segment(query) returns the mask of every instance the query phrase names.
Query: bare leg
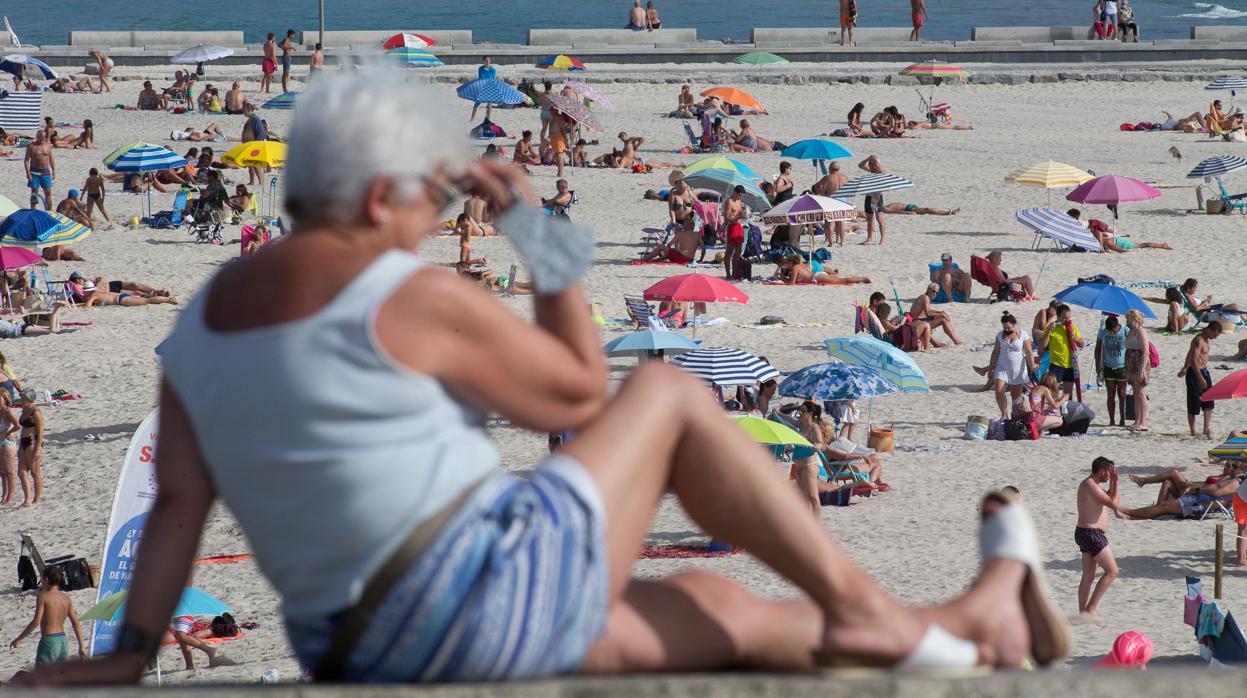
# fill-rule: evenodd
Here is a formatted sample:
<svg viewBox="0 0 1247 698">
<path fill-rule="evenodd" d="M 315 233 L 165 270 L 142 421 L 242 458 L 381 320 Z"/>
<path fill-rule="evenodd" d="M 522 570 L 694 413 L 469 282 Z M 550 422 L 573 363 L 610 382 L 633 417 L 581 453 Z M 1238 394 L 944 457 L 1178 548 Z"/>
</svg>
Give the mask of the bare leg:
<svg viewBox="0 0 1247 698">
<path fill-rule="evenodd" d="M 1182 513 L 1178 500 L 1174 499 L 1170 499 L 1160 504 L 1151 506 L 1134 509 L 1122 509 L 1122 518 L 1139 520 L 1154 519 L 1163 516 L 1174 516 L 1181 517 Z"/>
<path fill-rule="evenodd" d="M 995 379 L 994 389 L 996 401 L 1002 420 L 1009 419 L 1009 407 L 1008 398 L 1006 395 L 1007 382 L 1003 379 Z"/>
<path fill-rule="evenodd" d="M 1147 485 L 1168 482 L 1183 491 L 1192 484 L 1184 477 L 1180 471 L 1174 468 L 1159 474 L 1151 476 L 1129 475 L 1130 480 L 1140 487 Z"/>
<path fill-rule="evenodd" d="M 5 446 L 0 452 L 0 505 L 6 505 L 11 503 L 17 486 L 17 451 L 15 446 Z"/>
<path fill-rule="evenodd" d="M 1237 528 L 1236 544 L 1237 558 L 1237 565 L 1242 566 L 1247 565 L 1247 524 L 1240 524 Z"/>
<path fill-rule="evenodd" d="M 1078 608 L 1080 613 L 1086 612 L 1092 589 L 1094 584 L 1097 567 L 1095 558 L 1085 553 L 1081 553 L 1081 563 L 1082 573 L 1078 589 Z"/>
<path fill-rule="evenodd" d="M 1119 575 L 1119 571 L 1110 547 L 1106 547 L 1092 559 L 1094 563 L 1104 569 L 1086 605 L 1082 610 L 1095 617 L 1099 604 L 1109 587 Z"/>
<path fill-rule="evenodd" d="M 1149 406 L 1146 386 L 1135 385 L 1133 390 L 1136 408 L 1136 419 L 1132 427 L 1138 429 L 1144 429 L 1148 427 Z"/>
<path fill-rule="evenodd" d="M 1203 434 L 1206 439 L 1211 439 L 1213 435 L 1212 434 L 1211 425 L 1213 413 L 1213 408 L 1205 408 L 1203 411 Z"/>
<path fill-rule="evenodd" d="M 817 477 L 819 470 L 817 456 L 810 456 L 794 464 L 794 478 L 799 492 L 809 503 L 816 519 L 819 520 L 821 516 L 821 504 L 818 493 L 818 481 Z"/>
<path fill-rule="evenodd" d="M 19 451 L 19 462 L 17 474 L 20 484 L 23 496 L 23 500 L 22 507 L 30 507 L 36 502 L 32 496 L 30 459 L 31 460 L 33 456 L 34 447 L 32 446 Z"/>
</svg>

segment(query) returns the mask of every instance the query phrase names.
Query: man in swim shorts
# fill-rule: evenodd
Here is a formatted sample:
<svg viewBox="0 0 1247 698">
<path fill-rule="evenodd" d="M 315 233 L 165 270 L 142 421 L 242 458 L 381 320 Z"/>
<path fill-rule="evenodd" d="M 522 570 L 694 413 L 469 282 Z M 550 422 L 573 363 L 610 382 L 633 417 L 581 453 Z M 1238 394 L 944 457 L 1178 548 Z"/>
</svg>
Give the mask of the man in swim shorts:
<svg viewBox="0 0 1247 698">
<path fill-rule="evenodd" d="M 1115 512 L 1119 511 L 1118 475 L 1114 463 L 1105 457 L 1097 457 L 1092 464 L 1091 474 L 1080 483 L 1077 495 L 1078 518 L 1074 538 L 1081 554 L 1082 576 L 1078 591 L 1079 613 L 1094 618 L 1099 604 L 1108 588 L 1118 576 L 1118 569 L 1106 535 L 1109 524 L 1107 513 L 1110 508 Z M 1097 583 L 1095 577 L 1097 566 L 1104 571 Z M 1105 482 L 1110 483 L 1107 493 L 1102 487 Z"/>
<path fill-rule="evenodd" d="M 911 0 L 911 18 L 913 28 L 910 35 L 910 40 L 915 42 L 920 41 L 920 31 L 927 16 L 927 9 L 924 0 Z"/>
<path fill-rule="evenodd" d="M 267 94 L 271 91 L 271 85 L 272 77 L 276 70 L 275 45 L 275 33 L 269 32 L 263 45 L 262 73 L 261 84 L 261 91 Z"/>
<path fill-rule="evenodd" d="M 840 0 L 840 45 L 852 45 L 853 41 L 853 36 L 852 32 L 857 20 L 857 16 L 856 3 L 852 0 Z"/>
<path fill-rule="evenodd" d="M 68 645 L 63 625 L 68 620 L 76 636 L 78 648 L 78 657 L 85 657 L 82 635 L 72 600 L 61 589 L 64 585 L 63 573 L 59 567 L 49 566 L 44 569 L 42 587 L 37 597 L 34 617 L 21 633 L 10 644 L 10 649 L 16 649 L 22 641 L 38 627 L 41 633 L 35 660 L 36 664 L 43 664 L 63 662 L 69 660 Z"/>
<path fill-rule="evenodd" d="M 281 81 L 283 93 L 289 92 L 289 79 L 293 61 L 292 55 L 296 48 L 294 40 L 295 30 L 289 28 L 286 35 L 279 46 L 282 51 L 281 61 L 282 67 L 282 76 Z"/>
<path fill-rule="evenodd" d="M 646 13 L 641 4 L 641 0 L 634 0 L 634 4 L 629 13 L 629 21 L 625 28 L 635 31 L 643 31 L 647 29 Z"/>
<path fill-rule="evenodd" d="M 1216 339 L 1222 333 L 1222 325 L 1215 321 L 1207 324 L 1201 332 L 1192 338 L 1184 364 L 1177 375 L 1185 380 L 1188 423 L 1191 436 L 1196 436 L 1195 425 L 1196 417 L 1203 413 L 1203 435 L 1207 438 L 1211 438 L 1211 420 L 1215 402 L 1202 400 L 1202 396 L 1212 385 L 1208 364 L 1212 340 Z"/>
<path fill-rule="evenodd" d="M 34 140 L 26 149 L 25 158 L 25 172 L 31 193 L 30 198 L 30 207 L 35 208 L 39 200 L 38 194 L 42 190 L 45 209 L 51 211 L 52 188 L 56 172 L 56 168 L 51 144 L 47 140 L 45 133 L 41 130 L 36 132 Z"/>
<path fill-rule="evenodd" d="M 726 278 L 732 280 L 740 278 L 740 265 L 742 258 L 746 235 L 743 223 L 745 219 L 745 207 L 743 203 L 744 187 L 738 184 L 733 190 L 732 196 L 724 202 L 723 209 L 726 248 L 725 253 L 725 264 Z"/>
</svg>

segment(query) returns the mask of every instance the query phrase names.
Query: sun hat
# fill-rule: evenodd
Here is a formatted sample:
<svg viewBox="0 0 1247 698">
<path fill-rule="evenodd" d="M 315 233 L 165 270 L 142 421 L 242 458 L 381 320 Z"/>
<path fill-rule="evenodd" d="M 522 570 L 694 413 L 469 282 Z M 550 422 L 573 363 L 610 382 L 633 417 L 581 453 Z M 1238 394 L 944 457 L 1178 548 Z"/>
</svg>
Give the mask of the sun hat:
<svg viewBox="0 0 1247 698">
<path fill-rule="evenodd" d="M 70 274 L 69 278 L 70 280 L 83 279 L 87 278 L 81 272 L 75 271 Z"/>
<path fill-rule="evenodd" d="M 37 391 L 33 388 L 26 388 L 21 391 L 20 395 L 23 400 L 30 402 L 36 402 L 38 395 Z"/>
</svg>

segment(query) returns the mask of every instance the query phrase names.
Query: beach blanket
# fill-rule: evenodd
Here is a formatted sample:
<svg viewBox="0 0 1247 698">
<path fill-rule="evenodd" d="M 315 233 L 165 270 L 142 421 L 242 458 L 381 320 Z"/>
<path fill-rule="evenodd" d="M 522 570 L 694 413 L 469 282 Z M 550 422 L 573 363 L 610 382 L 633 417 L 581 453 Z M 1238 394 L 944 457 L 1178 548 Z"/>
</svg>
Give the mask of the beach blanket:
<svg viewBox="0 0 1247 698">
<path fill-rule="evenodd" d="M 0 92 L 0 123 L 0 127 L 9 130 L 38 130 L 41 125 L 43 92 Z"/>
<path fill-rule="evenodd" d="M 642 545 L 638 558 L 643 559 L 676 559 L 722 557 L 739 553 L 740 548 L 732 548 L 725 550 L 713 550 L 706 544 L 676 544 L 672 545 Z"/>
</svg>

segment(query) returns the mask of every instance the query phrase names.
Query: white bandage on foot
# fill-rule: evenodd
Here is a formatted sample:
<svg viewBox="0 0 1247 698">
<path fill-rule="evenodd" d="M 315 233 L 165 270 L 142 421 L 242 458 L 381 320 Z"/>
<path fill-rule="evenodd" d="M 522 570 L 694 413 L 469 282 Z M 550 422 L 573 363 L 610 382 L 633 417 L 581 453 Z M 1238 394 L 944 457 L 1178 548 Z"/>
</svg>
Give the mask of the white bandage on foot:
<svg viewBox="0 0 1247 698">
<path fill-rule="evenodd" d="M 935 624 L 930 624 L 918 644 L 910 654 L 895 667 L 899 671 L 917 671 L 973 668 L 978 665 L 979 659 L 978 647 L 974 643 L 954 636 Z"/>
</svg>

